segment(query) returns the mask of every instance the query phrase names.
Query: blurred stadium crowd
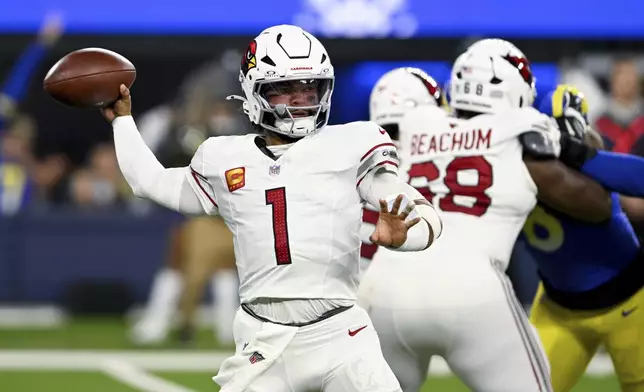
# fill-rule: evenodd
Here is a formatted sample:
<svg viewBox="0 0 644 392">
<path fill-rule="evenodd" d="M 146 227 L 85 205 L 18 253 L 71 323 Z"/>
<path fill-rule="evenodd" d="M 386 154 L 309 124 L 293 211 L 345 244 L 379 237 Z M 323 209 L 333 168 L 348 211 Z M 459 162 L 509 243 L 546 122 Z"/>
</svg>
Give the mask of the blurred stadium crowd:
<svg viewBox="0 0 644 392">
<path fill-rule="evenodd" d="M 7 217 L 23 212 L 44 210 L 119 211 L 138 215 L 154 214 L 158 209 L 149 202 L 135 198 L 119 169 L 110 133 L 88 132 L 83 147 L 51 144 L 51 140 L 43 140 L 37 129 L 38 123 L 30 113 L 21 110 L 21 103 L 36 74 L 43 67 L 42 60 L 63 34 L 64 27 L 59 17 L 52 16 L 46 19 L 38 36 L 24 51 L 4 78 L 0 95 L 0 215 Z M 181 301 L 185 321 L 181 339 L 192 340 L 194 312 L 210 276 L 216 272 L 212 287 L 224 316 L 216 317 L 220 342 L 232 342 L 232 318 L 237 306 L 237 282 L 230 233 L 219 218 L 200 218 L 185 220 L 177 216 L 177 224 L 169 234 L 166 261 L 154 280 L 148 309 L 131 338 L 140 343 L 156 343 L 164 339 L 174 319 L 174 310 Z M 198 66 L 186 76 L 176 92 L 175 98 L 150 109 L 139 116 L 140 128 L 146 142 L 165 166 L 187 166 L 197 147 L 209 136 L 247 133 L 249 126 L 225 97 L 237 92 L 237 55 L 231 67 L 229 55 Z"/>
<path fill-rule="evenodd" d="M 2 215 L 10 215 L 24 209 L 63 206 L 71 206 L 84 209 L 97 209 L 116 206 L 129 207 L 140 205 L 132 196 L 118 169 L 109 133 L 88 132 L 90 148 L 81 149 L 66 145 L 52 146 L 40 140 L 37 125 L 42 123 L 20 108 L 29 87 L 38 71 L 46 66 L 41 63 L 49 50 L 56 44 L 64 30 L 64 25 L 58 17 L 52 16 L 45 21 L 38 36 L 15 61 L 11 71 L 2 77 L 2 87 L 0 91 L 0 126 L 2 138 L 2 155 L 5 166 L 4 181 L 2 185 Z M 247 125 L 236 109 L 226 101 L 225 97 L 238 91 L 236 60 L 226 60 L 229 56 L 198 66 L 177 89 L 176 98 L 138 115 L 143 137 L 165 166 L 183 165 L 201 141 L 212 135 L 223 135 L 246 132 Z M 584 92 L 590 103 L 589 118 L 611 150 L 644 156 L 644 111 L 640 65 L 636 57 L 621 56 L 614 59 L 609 76 L 598 75 L 580 65 L 562 64 L 561 82 L 572 84 Z"/>
<path fill-rule="evenodd" d="M 9 172 L 5 172 L 2 190 L 3 199 L 2 210 L 3 215 L 11 215 L 23 209 L 68 206 L 84 209 L 93 209 L 137 206 L 129 188 L 120 175 L 111 140 L 100 132 L 89 133 L 88 148 L 81 149 L 68 146 L 51 146 L 40 140 L 36 122 L 30 114 L 20 110 L 20 104 L 50 48 L 57 43 L 63 31 L 62 21 L 55 16 L 45 21 L 37 39 L 26 49 L 8 74 L 4 76 L 0 99 L 0 127 L 2 131 L 3 161 L 6 165 L 11 164 Z M 209 136 L 244 132 L 246 125 L 235 113 L 224 97 L 237 91 L 236 73 L 228 70 L 221 61 L 215 59 L 212 63 L 200 65 L 192 74 L 186 76 L 183 84 L 179 87 L 174 100 L 158 106 L 140 115 L 142 133 L 147 143 L 166 166 L 183 165 L 189 160 L 197 146 Z"/>
</svg>

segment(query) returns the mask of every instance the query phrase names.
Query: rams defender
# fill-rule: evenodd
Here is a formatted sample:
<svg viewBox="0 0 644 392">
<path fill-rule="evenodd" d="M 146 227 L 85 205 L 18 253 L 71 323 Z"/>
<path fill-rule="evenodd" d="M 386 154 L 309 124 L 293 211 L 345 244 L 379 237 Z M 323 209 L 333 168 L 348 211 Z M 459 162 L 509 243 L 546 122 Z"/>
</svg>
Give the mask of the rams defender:
<svg viewBox="0 0 644 392">
<path fill-rule="evenodd" d="M 429 75 L 421 69 L 412 67 L 400 67 L 392 70 L 384 74 L 374 86 L 370 95 L 370 120 L 378 124 L 389 134 L 397 148 L 401 163 L 409 162 L 409 153 L 408 142 L 400 139 L 399 123 L 407 112 L 419 107 L 433 107 L 447 110 L 447 105 L 444 93 L 436 81 Z M 369 237 L 373 231 L 378 218 L 378 210 L 366 204 L 363 213 L 363 224 L 361 228 L 362 245 L 360 254 L 362 271 L 366 270 L 378 249 L 377 244 L 372 243 Z M 407 170 L 402 166 L 401 172 Z"/>
<path fill-rule="evenodd" d="M 539 202 L 527 220 L 523 232 L 531 252 L 536 259 L 542 280 L 531 313 L 531 320 L 538 330 L 551 365 L 552 381 L 555 392 L 566 392 L 572 389 L 601 345 L 605 345 L 612 358 L 623 392 L 644 392 L 644 258 L 640 243 L 620 205 L 620 195 L 612 193 L 612 213 L 610 218 L 596 224 L 588 224 L 566 216 Z M 629 177 L 644 177 L 639 160 L 614 154 L 603 154 L 597 158 L 605 158 L 602 165 L 593 164 L 594 148 L 580 148 L 579 159 L 567 162 L 573 166 L 580 167 L 587 175 L 614 186 L 621 184 L 621 191 L 642 196 L 644 188 L 641 181 Z M 570 132 L 565 136 L 573 138 L 570 143 L 580 143 L 584 138 L 601 148 L 601 138 L 592 134 L 584 121 L 588 105 L 576 89 L 561 85 L 547 96 L 540 110 L 552 116 Z M 621 161 L 637 172 L 613 170 Z"/>
</svg>

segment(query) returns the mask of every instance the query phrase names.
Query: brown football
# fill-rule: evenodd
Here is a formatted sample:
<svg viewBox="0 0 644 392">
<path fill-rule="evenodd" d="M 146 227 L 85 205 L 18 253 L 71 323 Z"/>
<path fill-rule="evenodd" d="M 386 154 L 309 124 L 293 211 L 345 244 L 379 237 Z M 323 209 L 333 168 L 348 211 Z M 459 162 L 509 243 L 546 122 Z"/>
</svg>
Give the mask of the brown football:
<svg viewBox="0 0 644 392">
<path fill-rule="evenodd" d="M 102 48 L 86 48 L 69 53 L 57 62 L 48 72 L 43 82 L 43 87 L 53 98 L 62 103 L 70 106 L 84 108 L 109 106 L 120 97 L 119 86 L 123 84 L 130 88 L 136 77 L 136 70 L 133 64 L 120 54 Z"/>
</svg>

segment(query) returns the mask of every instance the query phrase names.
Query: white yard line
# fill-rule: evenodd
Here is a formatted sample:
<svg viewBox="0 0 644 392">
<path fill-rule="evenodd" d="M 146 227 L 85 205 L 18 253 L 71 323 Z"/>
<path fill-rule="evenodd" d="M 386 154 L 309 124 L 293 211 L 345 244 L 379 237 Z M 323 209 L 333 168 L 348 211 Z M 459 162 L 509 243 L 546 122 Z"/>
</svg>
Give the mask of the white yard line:
<svg viewBox="0 0 644 392">
<path fill-rule="evenodd" d="M 31 369 L 74 371 L 97 371 L 109 360 L 124 361 L 142 369 L 154 371 L 205 372 L 212 371 L 213 375 L 227 357 L 233 353 L 225 352 L 173 351 L 124 351 L 106 350 L 102 351 L 70 350 L 65 351 L 57 350 L 0 350 L 0 369 L 14 370 Z"/>
<path fill-rule="evenodd" d="M 27 330 L 34 329 L 43 329 L 47 330 L 62 327 L 67 320 L 67 315 L 63 310 L 55 306 L 43 304 L 44 305 L 20 306 L 12 306 L 0 305 L 0 330 L 5 329 L 12 329 L 19 328 Z"/>
<path fill-rule="evenodd" d="M 203 372 L 210 372 L 214 374 L 231 352 L 213 351 L 209 352 L 199 351 L 187 351 L 163 350 L 155 351 L 73 350 L 0 350 L 0 370 L 98 371 L 102 371 L 107 361 L 112 361 L 128 363 L 137 368 L 150 371 Z M 609 357 L 603 354 L 595 357 L 591 363 L 586 373 L 589 376 L 601 377 L 615 374 Z M 437 357 L 432 360 L 430 374 L 436 376 L 445 376 L 451 374 L 447 365 L 443 359 Z"/>
<path fill-rule="evenodd" d="M 141 391 L 146 392 L 195 392 L 195 391 L 165 379 L 155 376 L 140 369 L 127 362 L 119 360 L 105 360 L 101 370 L 108 375 L 124 384 Z"/>
</svg>

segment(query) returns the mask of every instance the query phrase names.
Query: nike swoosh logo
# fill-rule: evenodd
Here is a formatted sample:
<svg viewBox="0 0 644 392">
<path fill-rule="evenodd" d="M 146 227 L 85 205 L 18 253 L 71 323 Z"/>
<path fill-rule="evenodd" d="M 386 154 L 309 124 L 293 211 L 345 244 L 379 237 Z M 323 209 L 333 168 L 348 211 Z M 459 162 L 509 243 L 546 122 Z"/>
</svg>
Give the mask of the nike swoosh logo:
<svg viewBox="0 0 644 392">
<path fill-rule="evenodd" d="M 638 307 L 634 307 L 634 308 L 622 311 L 622 316 L 625 317 L 626 317 L 633 313 L 637 308 Z"/>
<path fill-rule="evenodd" d="M 353 331 L 349 330 L 348 331 L 349 336 L 353 337 L 354 336 L 361 331 L 367 327 L 367 325 L 365 325 Z"/>
</svg>

